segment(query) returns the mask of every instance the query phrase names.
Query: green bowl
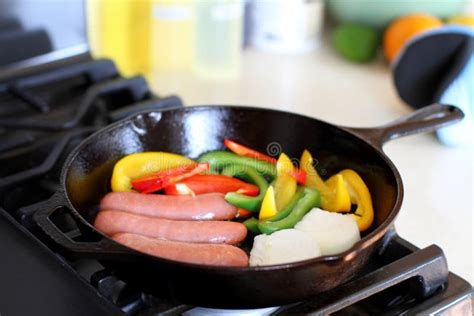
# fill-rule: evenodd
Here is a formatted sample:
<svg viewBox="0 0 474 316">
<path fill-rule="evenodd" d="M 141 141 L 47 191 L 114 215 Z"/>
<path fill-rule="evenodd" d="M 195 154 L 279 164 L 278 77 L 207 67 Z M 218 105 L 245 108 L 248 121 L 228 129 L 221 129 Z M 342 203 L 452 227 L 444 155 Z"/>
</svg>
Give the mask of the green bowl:
<svg viewBox="0 0 474 316">
<path fill-rule="evenodd" d="M 463 12 L 467 4 L 468 0 L 326 0 L 327 5 L 330 13 L 338 22 L 347 22 L 360 23 L 379 28 L 387 26 L 390 21 L 399 16 L 420 13 L 428 14 L 444 18 Z"/>
</svg>

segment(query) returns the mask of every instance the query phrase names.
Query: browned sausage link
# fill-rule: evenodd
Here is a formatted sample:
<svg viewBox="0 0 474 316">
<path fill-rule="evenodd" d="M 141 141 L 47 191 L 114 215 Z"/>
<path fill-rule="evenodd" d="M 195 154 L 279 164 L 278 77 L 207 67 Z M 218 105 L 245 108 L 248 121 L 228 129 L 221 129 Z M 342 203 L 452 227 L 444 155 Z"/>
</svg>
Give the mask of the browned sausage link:
<svg viewBox="0 0 474 316">
<path fill-rule="evenodd" d="M 131 233 L 143 235 L 150 237 L 177 241 L 197 243 L 216 243 L 239 244 L 245 239 L 247 232 L 246 228 L 242 223 L 226 221 L 180 221 L 164 219 L 111 210 L 102 210 L 97 216 L 94 224 L 97 229 L 108 235 L 113 235 L 117 233 Z"/>
<path fill-rule="evenodd" d="M 153 256 L 160 257 L 176 261 L 207 265 L 222 266 L 248 266 L 248 257 L 242 249 L 234 246 L 223 244 L 207 244 L 187 243 L 157 239 L 135 234 L 125 233 L 120 233 L 112 236 L 112 239 L 128 247 Z"/>
<path fill-rule="evenodd" d="M 237 212 L 236 208 L 225 201 L 223 194 L 215 193 L 199 195 L 194 197 L 190 196 L 171 196 L 152 194 L 142 194 L 134 192 L 110 192 L 102 199 L 100 209 L 118 210 L 138 214 L 169 219 L 182 220 L 225 220 L 234 218 Z"/>
</svg>

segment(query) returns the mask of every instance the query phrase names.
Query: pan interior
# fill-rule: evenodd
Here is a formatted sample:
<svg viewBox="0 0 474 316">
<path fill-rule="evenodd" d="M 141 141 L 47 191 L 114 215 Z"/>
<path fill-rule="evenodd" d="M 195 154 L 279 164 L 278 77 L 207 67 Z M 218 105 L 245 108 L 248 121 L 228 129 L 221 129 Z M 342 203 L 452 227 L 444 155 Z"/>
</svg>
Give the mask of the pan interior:
<svg viewBox="0 0 474 316">
<path fill-rule="evenodd" d="M 74 207 L 82 216 L 91 222 L 100 199 L 110 190 L 110 178 L 114 164 L 125 155 L 145 151 L 164 151 L 182 154 L 194 158 L 208 151 L 224 149 L 223 139 L 228 138 L 270 154 L 278 154 L 282 150 L 292 158 L 299 159 L 304 149 L 308 149 L 317 160 L 316 166 L 323 179 L 345 168 L 351 168 L 358 172 L 366 182 L 372 195 L 375 212 L 375 221 L 372 230 L 382 223 L 390 214 L 395 204 L 397 196 L 397 181 L 390 167 L 383 157 L 373 148 L 362 140 L 339 128 L 317 120 L 293 114 L 268 110 L 242 107 L 223 107 L 213 106 L 170 110 L 162 112 L 148 112 L 106 128 L 89 138 L 78 147 L 66 167 L 64 178 L 67 196 Z"/>
</svg>

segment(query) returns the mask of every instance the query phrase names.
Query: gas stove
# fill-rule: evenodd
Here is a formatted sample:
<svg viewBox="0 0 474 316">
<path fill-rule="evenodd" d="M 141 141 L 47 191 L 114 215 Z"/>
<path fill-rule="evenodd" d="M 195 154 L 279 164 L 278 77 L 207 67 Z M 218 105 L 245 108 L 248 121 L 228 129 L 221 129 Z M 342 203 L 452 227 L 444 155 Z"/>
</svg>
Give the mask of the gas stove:
<svg viewBox="0 0 474 316">
<path fill-rule="evenodd" d="M 0 204 L 0 315 L 27 315 L 33 313 L 43 315 L 157 315 L 235 314 L 242 315 L 347 314 L 351 315 L 441 313 L 470 315 L 473 311 L 470 284 L 449 271 L 446 258 L 442 250 L 435 245 L 419 249 L 397 235 L 394 228 L 386 235 L 382 246 L 362 272 L 346 283 L 328 292 L 322 293 L 311 299 L 286 306 L 272 306 L 257 310 L 215 310 L 185 305 L 165 298 L 152 296 L 128 284 L 95 260 L 70 258 L 36 227 L 32 220 L 37 204 L 52 196 L 59 187 L 59 174 L 67 154 L 90 134 L 109 124 L 144 110 L 160 110 L 183 105 L 178 96 L 158 96 L 153 94 L 143 77 L 123 78 L 111 60 L 93 60 L 87 56 L 15 73 L 0 81 Z M 57 212 L 55 221 L 70 238 L 81 238 L 81 231 L 73 218 L 66 213 Z"/>
</svg>

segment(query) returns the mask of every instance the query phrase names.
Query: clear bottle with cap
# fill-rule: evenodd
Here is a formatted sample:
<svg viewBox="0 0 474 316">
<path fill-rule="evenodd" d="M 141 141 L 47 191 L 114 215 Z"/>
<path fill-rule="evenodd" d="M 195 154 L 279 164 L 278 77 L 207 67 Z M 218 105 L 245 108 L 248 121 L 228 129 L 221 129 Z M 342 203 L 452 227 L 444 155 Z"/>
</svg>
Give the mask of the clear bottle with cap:
<svg viewBox="0 0 474 316">
<path fill-rule="evenodd" d="M 207 78 L 218 79 L 233 78 L 237 76 L 240 70 L 242 43 L 242 28 L 243 2 L 240 0 L 196 0 L 194 6 L 195 11 L 194 22 L 193 69 L 196 75 Z"/>
</svg>

